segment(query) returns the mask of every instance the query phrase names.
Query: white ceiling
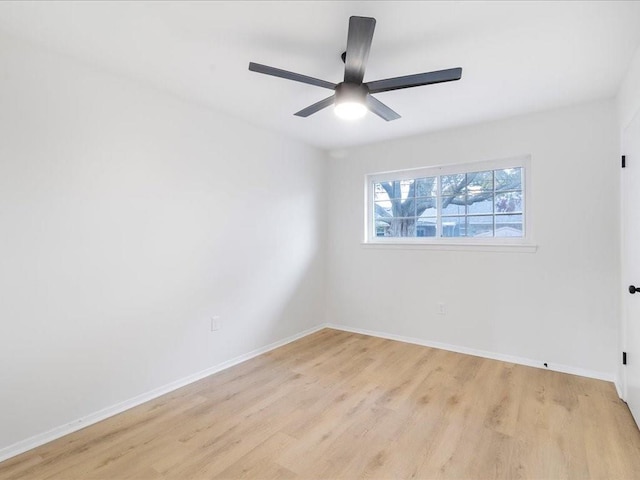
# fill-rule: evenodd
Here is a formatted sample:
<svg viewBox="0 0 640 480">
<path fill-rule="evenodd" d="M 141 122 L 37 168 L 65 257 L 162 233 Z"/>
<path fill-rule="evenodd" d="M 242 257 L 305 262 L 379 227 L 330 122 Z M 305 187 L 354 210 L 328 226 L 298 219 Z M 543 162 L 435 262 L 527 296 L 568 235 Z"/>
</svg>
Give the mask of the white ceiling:
<svg viewBox="0 0 640 480">
<path fill-rule="evenodd" d="M 381 2 L 172 2 L 0 2 L 0 30 L 96 66 L 134 79 L 326 149 L 335 149 L 614 96 L 640 41 L 640 2 L 507 2 Z M 306 119 L 295 117 L 293 113 L 331 94 L 328 90 L 247 71 L 249 60 L 339 83 L 344 67 L 339 57 L 345 48 L 349 15 L 375 16 L 377 23 L 365 81 L 461 66 L 464 74 L 460 81 L 378 94 L 378 98 L 402 115 L 401 119 L 387 123 L 370 113 L 361 121 L 348 123 L 336 118 L 330 107 Z"/>
</svg>

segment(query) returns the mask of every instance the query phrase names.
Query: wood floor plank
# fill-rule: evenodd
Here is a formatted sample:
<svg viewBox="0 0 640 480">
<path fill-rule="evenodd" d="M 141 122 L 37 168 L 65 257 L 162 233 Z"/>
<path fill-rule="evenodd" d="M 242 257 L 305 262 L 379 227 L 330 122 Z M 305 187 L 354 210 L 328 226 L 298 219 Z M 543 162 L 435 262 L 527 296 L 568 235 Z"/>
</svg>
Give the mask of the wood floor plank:
<svg viewBox="0 0 640 480">
<path fill-rule="evenodd" d="M 417 479 L 640 479 L 640 432 L 611 383 L 331 329 L 325 329 L 0 464 L 0 480 L 157 480 L 218 478 L 225 479 L 366 479 L 412 478 Z"/>
</svg>

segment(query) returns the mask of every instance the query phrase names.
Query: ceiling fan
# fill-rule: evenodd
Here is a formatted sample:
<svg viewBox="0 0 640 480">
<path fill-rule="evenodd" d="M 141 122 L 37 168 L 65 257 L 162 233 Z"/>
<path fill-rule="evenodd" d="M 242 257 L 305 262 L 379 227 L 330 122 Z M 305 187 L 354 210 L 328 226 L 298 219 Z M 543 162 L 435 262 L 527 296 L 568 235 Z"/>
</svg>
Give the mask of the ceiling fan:
<svg viewBox="0 0 640 480">
<path fill-rule="evenodd" d="M 307 117 L 333 104 L 335 105 L 335 113 L 342 118 L 353 119 L 365 116 L 367 109 L 387 121 L 398 119 L 400 115 L 371 95 L 373 94 L 400 89 L 459 80 L 462 74 L 462 67 L 391 78 L 363 83 L 364 74 L 370 50 L 376 22 L 375 18 L 352 16 L 349 21 L 347 48 L 342 57 L 345 67 L 344 81 L 337 84 L 300 74 L 252 62 L 249 63 L 249 70 L 333 90 L 334 94 L 295 113 L 298 117 Z"/>
</svg>

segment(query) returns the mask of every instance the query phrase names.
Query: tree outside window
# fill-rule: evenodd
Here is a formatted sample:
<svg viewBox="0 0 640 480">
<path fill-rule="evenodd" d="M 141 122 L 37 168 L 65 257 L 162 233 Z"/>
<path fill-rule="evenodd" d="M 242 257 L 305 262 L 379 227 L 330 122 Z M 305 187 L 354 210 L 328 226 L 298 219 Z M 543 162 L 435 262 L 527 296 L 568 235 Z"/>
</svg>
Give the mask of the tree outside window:
<svg viewBox="0 0 640 480">
<path fill-rule="evenodd" d="M 373 182 L 373 216 L 375 237 L 522 237 L 524 231 L 523 218 L 523 167 L 497 169 L 377 182 Z"/>
</svg>

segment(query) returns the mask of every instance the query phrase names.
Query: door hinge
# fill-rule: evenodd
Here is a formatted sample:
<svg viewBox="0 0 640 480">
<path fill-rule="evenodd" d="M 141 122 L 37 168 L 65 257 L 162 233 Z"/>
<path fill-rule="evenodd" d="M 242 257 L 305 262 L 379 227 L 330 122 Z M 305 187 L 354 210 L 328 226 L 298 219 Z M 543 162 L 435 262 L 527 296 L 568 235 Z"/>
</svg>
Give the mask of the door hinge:
<svg viewBox="0 0 640 480">
<path fill-rule="evenodd" d="M 627 352 L 622 352 L 622 364 L 625 365 L 627 364 Z"/>
<path fill-rule="evenodd" d="M 623 155 L 622 156 L 621 164 L 622 168 L 626 168 L 626 157 L 627 156 Z"/>
</svg>

